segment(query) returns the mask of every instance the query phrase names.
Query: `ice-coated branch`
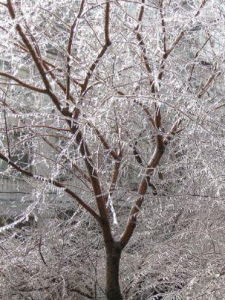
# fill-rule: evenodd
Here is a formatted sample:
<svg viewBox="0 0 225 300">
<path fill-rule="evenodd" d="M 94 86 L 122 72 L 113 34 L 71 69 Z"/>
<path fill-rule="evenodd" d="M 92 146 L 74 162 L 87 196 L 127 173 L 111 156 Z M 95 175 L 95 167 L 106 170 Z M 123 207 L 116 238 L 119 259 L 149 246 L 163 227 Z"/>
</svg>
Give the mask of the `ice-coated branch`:
<svg viewBox="0 0 225 300">
<path fill-rule="evenodd" d="M 49 179 L 39 175 L 36 175 L 26 170 L 25 170 L 12 161 L 11 160 L 11 159 L 7 157 L 2 153 L 0 151 L 0 159 L 1 159 L 6 162 L 16 170 L 22 174 L 26 176 L 34 179 L 38 181 L 45 182 L 51 184 L 56 187 L 63 188 L 66 193 L 70 195 L 73 199 L 75 199 L 78 204 L 79 204 L 88 212 L 99 222 L 101 221 L 101 220 L 98 214 L 83 200 L 74 192 L 68 188 L 63 184 L 55 180 Z"/>
<path fill-rule="evenodd" d="M 34 91 L 39 93 L 46 94 L 47 94 L 47 90 L 46 89 L 42 89 L 29 84 L 14 76 L 10 74 L 4 72 L 0 72 L 0 76 L 5 77 L 11 80 L 12 80 L 20 85 L 21 85 L 21 86 Z"/>
<path fill-rule="evenodd" d="M 99 62 L 104 55 L 111 44 L 109 33 L 110 19 L 110 0 L 107 0 L 105 6 L 104 28 L 104 31 L 105 43 L 99 53 L 96 59 L 90 67 L 88 71 L 85 79 L 82 85 L 81 95 L 82 94 L 84 94 L 88 85 L 90 79 L 93 73 Z"/>
<path fill-rule="evenodd" d="M 123 248 L 126 246 L 133 234 L 136 224 L 137 217 L 144 201 L 144 197 L 147 191 L 148 186 L 148 182 L 153 173 L 155 169 L 158 165 L 165 151 L 165 148 L 168 143 L 168 142 L 176 132 L 181 121 L 182 120 L 177 120 L 174 124 L 169 132 L 166 136 L 166 138 L 165 138 L 160 134 L 157 135 L 157 139 L 156 140 L 157 142 L 152 156 L 145 171 L 145 173 L 141 181 L 138 189 L 138 193 L 139 197 L 138 197 L 130 211 L 126 226 L 122 234 L 120 239 L 121 247 Z"/>
<path fill-rule="evenodd" d="M 66 69 L 67 67 L 66 82 L 66 100 L 67 102 L 70 98 L 70 84 L 71 78 L 70 80 L 71 72 L 71 64 L 70 66 L 71 57 L 72 45 L 75 32 L 76 27 L 79 19 L 80 18 L 84 8 L 85 0 L 82 0 L 80 6 L 79 11 L 72 25 L 70 30 L 70 34 L 67 49 L 67 64 Z M 68 106 L 68 103 L 67 104 Z"/>
</svg>

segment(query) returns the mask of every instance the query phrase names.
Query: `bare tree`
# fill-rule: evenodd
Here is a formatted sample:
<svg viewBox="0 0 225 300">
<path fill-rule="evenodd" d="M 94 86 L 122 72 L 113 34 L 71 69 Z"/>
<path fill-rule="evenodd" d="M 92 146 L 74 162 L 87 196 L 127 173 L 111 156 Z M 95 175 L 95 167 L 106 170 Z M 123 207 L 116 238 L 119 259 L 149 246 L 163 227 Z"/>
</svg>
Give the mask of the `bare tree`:
<svg viewBox="0 0 225 300">
<path fill-rule="evenodd" d="M 188 157 L 188 148 L 197 149 L 194 137 L 186 147 L 187 138 L 183 132 L 195 134 L 195 127 L 200 128 L 195 137 L 207 131 L 216 135 L 208 112 L 212 110 L 220 125 L 220 112 L 224 105 L 219 94 L 220 79 L 223 72 L 221 48 L 223 36 L 217 42 L 217 35 L 222 27 L 218 18 L 222 13 L 223 7 L 213 6 L 216 1 L 183 1 L 180 5 L 175 1 L 84 1 L 42 1 L 9 1 L 0 3 L 4 18 L 1 22 L 1 52 L 4 61 L 9 63 L 8 67 L 4 65 L 1 71 L 1 142 L 0 159 L 7 164 L 2 175 L 21 176 L 35 187 L 44 186 L 45 191 L 56 190 L 69 196 L 93 218 L 101 229 L 106 255 L 106 283 L 105 292 L 109 300 L 123 299 L 119 282 L 119 270 L 121 254 L 133 235 L 142 206 L 145 199 L 168 195 L 180 185 L 187 183 L 187 173 L 184 169 L 184 157 Z M 160 187 L 160 180 L 169 174 L 172 180 L 167 188 Z M 31 213 L 32 209 L 25 212 L 15 225 L 22 221 Z M 213 9 L 214 14 L 207 15 L 208 9 Z M 179 222 L 180 211 L 173 222 Z M 168 169 L 166 164 L 179 164 Z M 200 105 L 204 100 L 204 112 Z M 1 230 L 13 227 L 5 226 Z"/>
</svg>

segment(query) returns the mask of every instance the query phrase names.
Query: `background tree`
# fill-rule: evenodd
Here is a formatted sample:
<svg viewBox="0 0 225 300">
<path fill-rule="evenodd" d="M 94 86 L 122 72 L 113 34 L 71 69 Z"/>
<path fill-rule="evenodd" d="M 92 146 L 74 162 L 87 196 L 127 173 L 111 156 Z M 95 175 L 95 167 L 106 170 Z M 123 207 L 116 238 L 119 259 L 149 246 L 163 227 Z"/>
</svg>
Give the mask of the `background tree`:
<svg viewBox="0 0 225 300">
<path fill-rule="evenodd" d="M 24 180 L 32 186 L 32 201 L 12 223 L 3 227 L 3 250 L 12 269 L 19 269 L 20 277 L 14 278 L 11 284 L 14 288 L 13 294 L 7 296 L 40 298 L 47 297 L 58 299 L 76 297 L 96 298 L 96 281 L 85 276 L 82 266 L 87 265 L 101 281 L 101 274 L 94 262 L 103 258 L 101 244 L 106 250 L 106 299 L 138 299 L 138 295 L 146 291 L 146 297 L 168 295 L 180 292 L 185 297 L 192 294 L 199 296 L 223 293 L 219 281 L 222 273 L 223 243 L 220 237 L 222 230 L 214 219 L 223 217 L 223 208 L 220 204 L 224 191 L 223 170 L 224 150 L 223 89 L 220 84 L 223 79 L 223 60 L 224 38 L 221 33 L 223 9 L 222 1 L 129 1 L 82 1 L 73 2 L 67 1 L 13 1 L 1 2 L 1 13 L 5 15 L 1 22 L 1 51 L 4 62 L 1 72 L 1 159 L 4 163 L 2 175 Z M 24 231 L 22 244 L 10 236 L 13 228 L 28 220 L 32 213 L 38 226 Z M 31 265 L 37 254 L 42 263 L 25 269 L 34 279 L 31 286 L 20 269 L 24 269 L 24 259 Z M 71 285 L 71 274 L 79 274 L 86 284 L 80 289 Z M 47 208 L 54 207 L 49 211 L 48 232 L 52 238 L 45 236 L 46 225 L 40 226 L 40 221 Z M 30 255 L 15 263 L 13 257 L 24 248 Z M 74 202 L 72 210 L 64 209 L 62 217 L 61 207 L 71 203 L 62 196 L 67 194 Z M 88 263 L 82 260 L 82 253 L 90 244 L 96 248 L 85 252 L 91 257 Z M 122 252 L 125 263 L 121 270 L 122 293 L 119 282 L 119 267 Z M 47 286 L 40 283 L 40 267 L 48 281 Z M 2 285 L 6 286 L 4 281 L 13 275 L 3 271 Z M 48 194 L 53 192 L 57 193 L 54 206 Z M 134 232 L 139 214 L 141 226 Z M 63 222 L 54 219 L 59 209 L 58 219 L 69 219 Z M 97 222 L 98 228 L 90 220 L 90 216 Z M 56 277 L 59 268 L 63 275 Z M 96 242 L 96 235 L 103 238 Z M 26 250 L 23 244 L 30 245 Z M 53 268 L 54 261 L 58 268 Z M 49 276 L 49 269 L 54 272 Z M 145 209 L 140 213 L 143 204 Z M 84 224 L 88 230 L 84 232 Z M 85 240 L 88 234 L 89 242 Z"/>
</svg>

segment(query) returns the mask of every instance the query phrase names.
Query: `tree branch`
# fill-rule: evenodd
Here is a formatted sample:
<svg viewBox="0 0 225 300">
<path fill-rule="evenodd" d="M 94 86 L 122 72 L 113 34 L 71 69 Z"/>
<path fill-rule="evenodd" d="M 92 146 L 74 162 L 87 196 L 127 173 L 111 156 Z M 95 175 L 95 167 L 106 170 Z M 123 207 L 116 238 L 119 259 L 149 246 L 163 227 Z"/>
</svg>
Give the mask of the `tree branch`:
<svg viewBox="0 0 225 300">
<path fill-rule="evenodd" d="M 39 93 L 47 94 L 47 90 L 46 89 L 42 89 L 31 85 L 25 82 L 24 82 L 18 78 L 14 76 L 4 72 L 0 72 L 0 76 L 2 76 L 12 80 L 16 82 L 22 86 L 31 90 L 35 91 Z"/>
<path fill-rule="evenodd" d="M 136 226 L 136 220 L 139 212 L 143 203 L 145 194 L 146 194 L 148 185 L 148 181 L 152 175 L 154 171 L 154 170 L 159 163 L 165 151 L 165 147 L 172 138 L 172 137 L 176 132 L 181 121 L 179 118 L 179 120 L 175 122 L 168 134 L 167 134 L 165 138 L 162 137 L 162 135 L 157 135 L 157 140 L 156 138 L 157 144 L 153 154 L 149 162 L 144 175 L 140 183 L 138 191 L 139 196 L 138 198 L 131 209 L 127 223 L 124 231 L 121 236 L 120 241 L 122 249 L 126 246 L 130 239 L 133 233 Z"/>
<path fill-rule="evenodd" d="M 97 136 L 101 142 L 104 147 L 115 160 L 118 160 L 119 158 L 119 157 L 115 151 L 111 148 L 103 136 L 97 128 L 90 122 L 88 122 L 88 125 L 94 129 Z"/>
<path fill-rule="evenodd" d="M 67 102 L 70 98 L 70 78 L 71 68 L 70 63 L 71 57 L 70 59 L 71 54 L 73 39 L 75 31 L 76 25 L 77 25 L 77 21 L 80 17 L 82 13 L 84 8 L 85 0 L 82 0 L 80 6 L 80 8 L 78 14 L 73 23 L 71 27 L 70 32 L 69 40 L 67 50 L 67 64 L 66 69 L 67 67 L 66 84 L 66 100 Z"/>
<path fill-rule="evenodd" d="M 165 54 L 167 52 L 166 37 L 166 25 L 164 16 L 163 5 L 163 1 L 165 0 L 160 0 L 159 4 L 160 8 L 160 12 L 161 24 L 163 35 L 163 50 Z"/>
<path fill-rule="evenodd" d="M 184 36 L 186 32 L 186 30 L 182 30 L 175 39 L 170 48 L 165 52 L 164 52 L 160 65 L 160 71 L 158 77 L 159 80 L 161 80 L 163 75 L 165 64 L 165 62 L 170 54 L 171 54 L 180 41 Z M 201 10 L 205 5 L 207 1 L 208 0 L 203 0 L 199 8 L 195 14 L 194 13 L 194 17 L 197 17 L 200 13 Z M 190 23 L 192 20 L 191 18 L 191 20 Z"/>
<path fill-rule="evenodd" d="M 27 48 L 41 76 L 43 82 L 46 88 L 46 93 L 49 95 L 53 102 L 56 106 L 58 110 L 62 112 L 62 107 L 61 109 L 60 103 L 56 96 L 52 93 L 51 88 L 49 81 L 46 76 L 45 71 L 42 64 L 42 60 L 38 55 L 27 37 L 25 33 L 24 33 L 20 24 L 16 24 L 16 26 L 15 27 L 24 44 Z M 7 5 L 9 13 L 12 19 L 15 20 L 16 17 L 14 9 L 11 0 L 7 0 Z"/>
<path fill-rule="evenodd" d="M 22 174 L 26 176 L 34 179 L 38 181 L 45 182 L 53 185 L 56 187 L 63 188 L 66 193 L 69 194 L 72 198 L 76 200 L 78 204 L 79 204 L 88 212 L 100 223 L 101 223 L 101 219 L 97 213 L 87 204 L 76 194 L 64 185 L 61 183 L 55 180 L 52 180 L 39 175 L 35 175 L 32 173 L 28 171 L 23 169 L 8 158 L 5 156 L 0 152 L 0 159 L 1 159 L 6 162 L 16 170 Z"/>
<path fill-rule="evenodd" d="M 121 236 L 120 241 L 122 248 L 126 246 L 130 239 L 133 233 L 136 226 L 136 222 L 137 216 L 141 208 L 142 204 L 144 200 L 144 195 L 146 194 L 148 185 L 146 178 L 151 176 L 153 174 L 154 170 L 154 169 L 158 164 L 164 152 L 164 148 L 159 148 L 161 147 L 156 146 L 155 150 L 150 160 L 146 169 L 145 174 L 139 186 L 138 193 L 140 196 L 135 202 L 134 206 L 131 209 L 127 223 L 127 224 L 124 231 Z"/>
<path fill-rule="evenodd" d="M 147 71 L 150 76 L 152 74 L 152 70 L 149 63 L 147 56 L 146 46 L 144 42 L 143 38 L 139 31 L 141 25 L 140 25 L 142 21 L 144 13 L 144 10 L 145 0 L 142 0 L 142 4 L 140 10 L 138 18 L 138 23 L 139 23 L 135 29 L 136 37 L 139 43 L 140 49 L 141 47 L 142 56 L 144 60 L 144 64 Z M 152 93 L 155 93 L 154 81 L 150 78 L 150 84 Z"/>
<path fill-rule="evenodd" d="M 210 76 L 204 85 L 199 92 L 198 91 L 197 97 L 200 98 L 205 94 L 210 87 L 211 84 L 216 77 L 220 75 L 220 72 L 216 72 L 216 69 L 213 74 L 210 75 Z"/>
<path fill-rule="evenodd" d="M 84 94 L 90 79 L 97 65 L 102 57 L 103 57 L 111 43 L 109 35 L 109 24 L 110 6 L 110 0 L 107 0 L 105 10 L 105 20 L 104 27 L 105 43 L 94 62 L 90 67 L 88 71 L 85 79 L 82 85 L 81 95 L 82 94 Z"/>
</svg>

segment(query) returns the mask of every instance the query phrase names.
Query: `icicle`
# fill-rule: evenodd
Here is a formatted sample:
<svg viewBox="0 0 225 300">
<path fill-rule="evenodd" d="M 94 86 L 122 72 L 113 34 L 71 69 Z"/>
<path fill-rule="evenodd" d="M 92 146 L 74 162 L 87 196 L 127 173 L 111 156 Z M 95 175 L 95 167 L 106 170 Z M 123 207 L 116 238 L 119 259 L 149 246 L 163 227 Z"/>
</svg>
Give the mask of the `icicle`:
<svg viewBox="0 0 225 300">
<path fill-rule="evenodd" d="M 21 218 L 11 223 L 0 228 L 0 233 L 2 233 L 8 230 L 12 229 L 18 224 L 23 222 L 26 218 L 26 216 L 22 216 Z"/>
<path fill-rule="evenodd" d="M 118 226 L 118 222 L 115 210 L 113 204 L 111 197 L 109 195 L 108 203 L 107 201 L 107 205 L 110 209 L 113 217 L 113 225 L 114 225 Z"/>
</svg>

